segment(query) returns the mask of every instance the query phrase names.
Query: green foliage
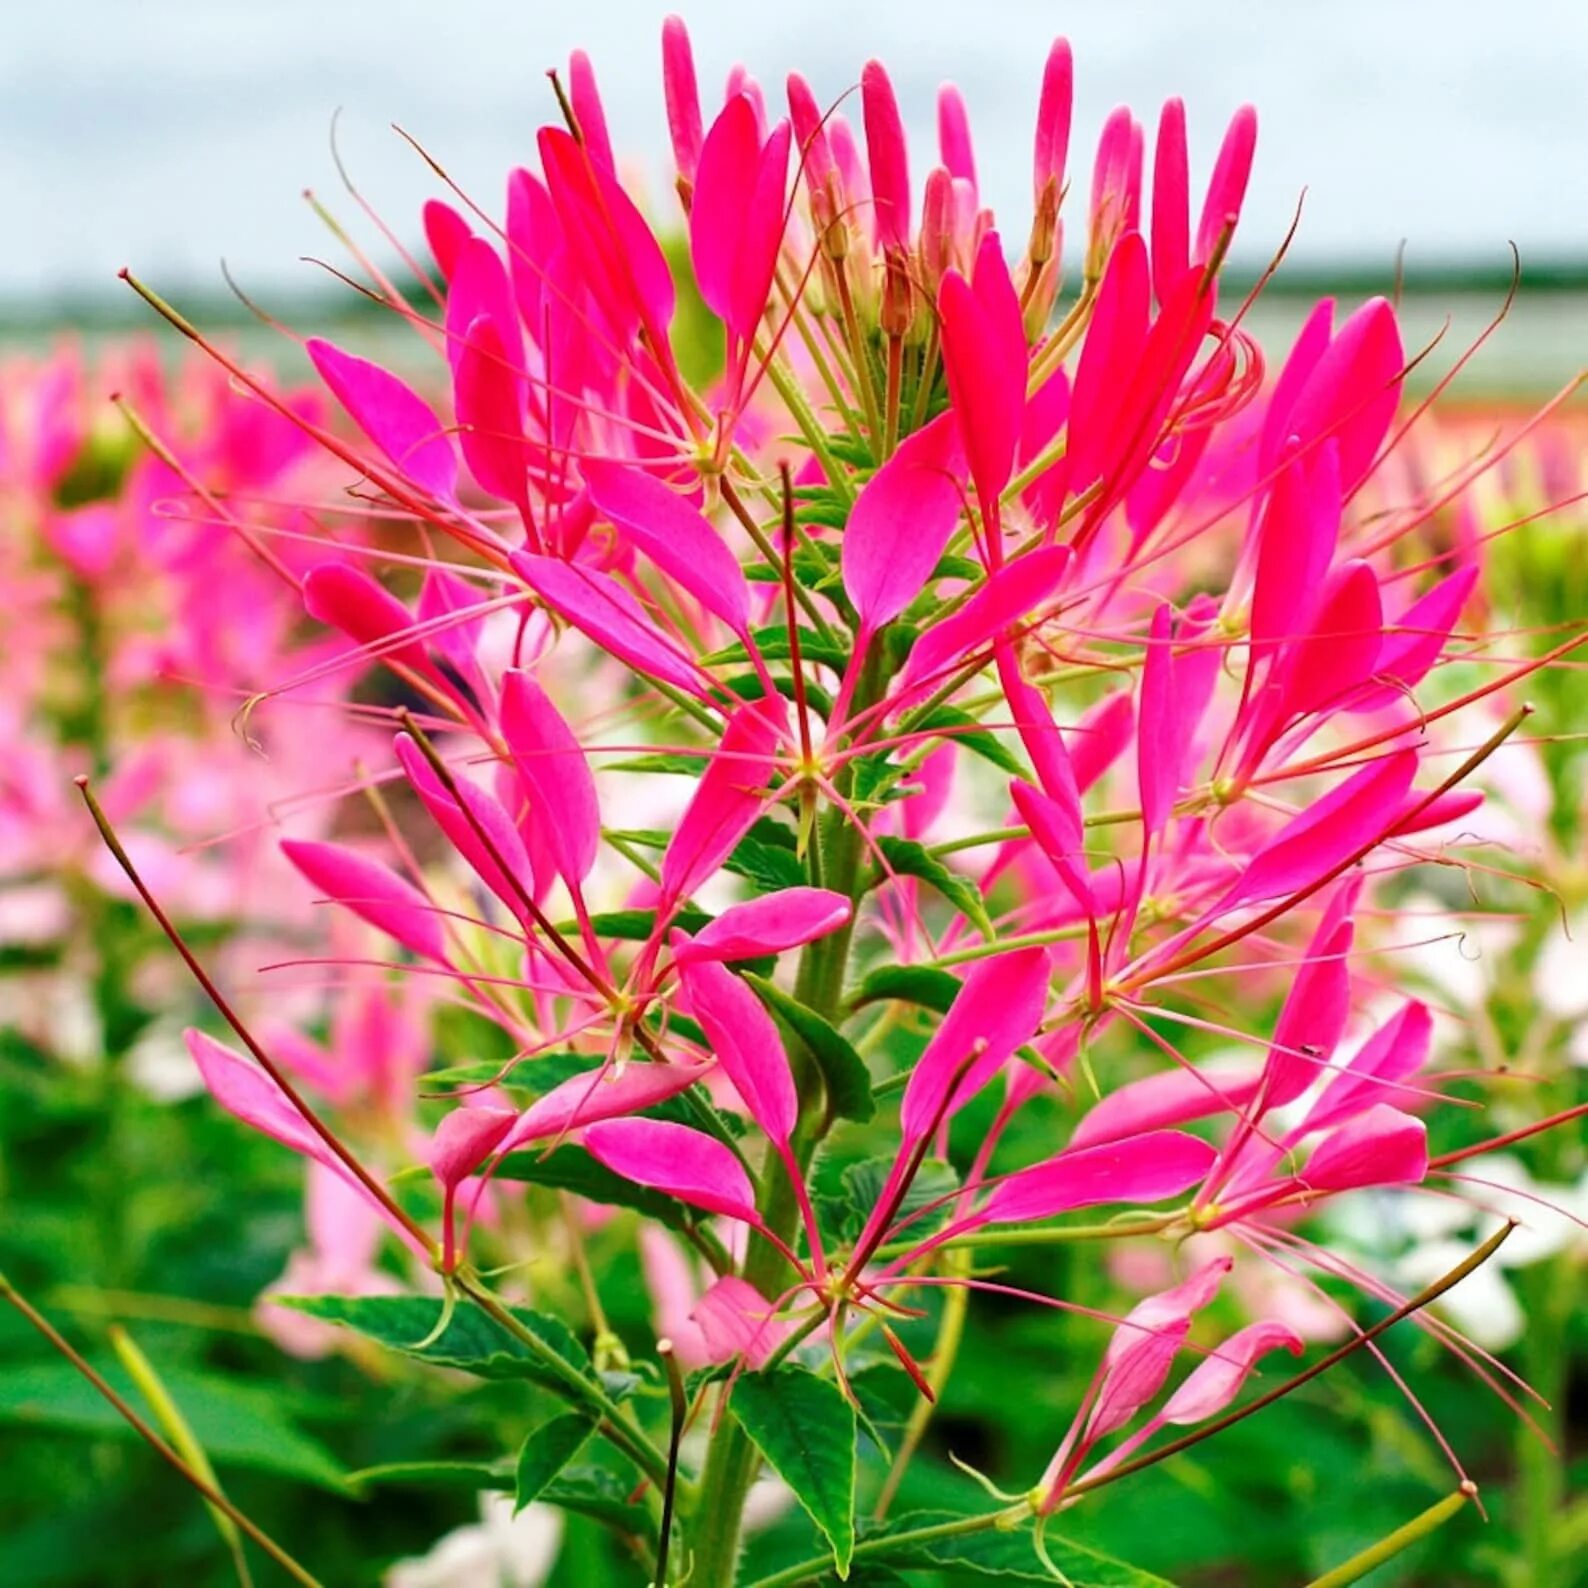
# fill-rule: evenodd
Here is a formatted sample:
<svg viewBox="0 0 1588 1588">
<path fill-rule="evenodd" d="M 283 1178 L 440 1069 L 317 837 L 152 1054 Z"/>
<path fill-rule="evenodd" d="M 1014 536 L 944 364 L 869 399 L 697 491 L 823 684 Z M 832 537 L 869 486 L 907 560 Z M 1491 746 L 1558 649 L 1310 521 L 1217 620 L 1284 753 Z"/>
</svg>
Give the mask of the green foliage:
<svg viewBox="0 0 1588 1588">
<path fill-rule="evenodd" d="M 839 1574 L 846 1574 L 855 1543 L 856 1420 L 854 1411 L 837 1386 L 799 1366 L 785 1365 L 771 1371 L 742 1376 L 734 1392 L 731 1410 L 774 1470 L 784 1480 L 830 1544 Z"/>
</svg>

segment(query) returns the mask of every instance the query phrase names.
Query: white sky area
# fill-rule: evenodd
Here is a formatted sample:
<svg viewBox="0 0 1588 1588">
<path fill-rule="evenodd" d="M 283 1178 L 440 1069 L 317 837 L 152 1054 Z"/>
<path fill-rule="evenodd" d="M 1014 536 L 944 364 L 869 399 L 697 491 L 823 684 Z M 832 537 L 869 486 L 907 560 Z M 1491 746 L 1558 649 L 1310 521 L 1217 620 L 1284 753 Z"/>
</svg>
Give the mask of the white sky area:
<svg viewBox="0 0 1588 1588">
<path fill-rule="evenodd" d="M 1268 257 L 1307 188 L 1296 260 L 1384 263 L 1405 238 L 1411 260 L 1506 264 L 1508 239 L 1531 258 L 1588 262 L 1588 0 L 795 0 L 696 0 L 679 8 L 690 24 L 708 104 L 735 61 L 748 65 L 780 108 L 785 71 L 798 66 L 826 98 L 844 93 L 872 54 L 889 65 L 911 126 L 917 185 L 932 162 L 933 97 L 939 81 L 956 80 L 970 103 L 984 191 L 1011 237 L 1023 238 L 1028 218 L 1030 137 L 1042 60 L 1055 32 L 1071 37 L 1078 67 L 1074 176 L 1084 195 L 1097 131 L 1111 106 L 1127 102 L 1152 130 L 1162 98 L 1177 92 L 1188 102 L 1194 181 L 1204 181 L 1226 118 L 1245 99 L 1261 113 L 1257 166 L 1236 255 L 1248 264 Z M 533 128 L 556 115 L 543 72 L 580 44 L 594 57 L 619 154 L 660 181 L 667 157 L 659 64 L 659 27 L 667 6 L 638 0 L 133 0 L 0 0 L 0 203 L 7 233 L 0 257 L 0 294 L 10 297 L 120 288 L 113 275 L 123 263 L 170 289 L 218 283 L 221 256 L 252 287 L 312 286 L 315 275 L 297 256 L 333 250 L 298 196 L 309 185 L 350 215 L 327 150 L 331 115 L 342 107 L 341 147 L 362 189 L 404 237 L 417 237 L 417 207 L 436 181 L 387 125 L 400 121 L 494 212 L 508 167 L 533 159 Z"/>
</svg>

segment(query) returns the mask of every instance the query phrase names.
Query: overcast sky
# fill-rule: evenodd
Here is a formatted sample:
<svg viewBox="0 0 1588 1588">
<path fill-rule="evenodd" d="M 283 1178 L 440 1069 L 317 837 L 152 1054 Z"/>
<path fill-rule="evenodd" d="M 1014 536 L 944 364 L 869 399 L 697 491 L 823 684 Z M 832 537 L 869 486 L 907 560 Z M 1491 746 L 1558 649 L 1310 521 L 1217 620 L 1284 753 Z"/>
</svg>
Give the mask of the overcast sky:
<svg viewBox="0 0 1588 1588">
<path fill-rule="evenodd" d="M 1022 236 L 1028 207 L 1029 136 L 1042 58 L 1055 31 L 1070 35 L 1077 58 L 1077 142 L 1087 156 L 1106 111 L 1122 101 L 1151 123 L 1164 96 L 1179 92 L 1189 105 L 1194 175 L 1204 178 L 1226 116 L 1248 98 L 1261 112 L 1257 168 L 1238 252 L 1265 257 L 1284 230 L 1302 187 L 1308 194 L 1297 258 L 1382 263 L 1405 237 L 1413 259 L 1503 263 L 1509 238 L 1529 257 L 1588 261 L 1588 2 L 1572 0 L 905 0 L 696 0 L 686 6 L 707 93 L 714 96 L 729 66 L 742 60 L 780 101 L 782 74 L 798 65 L 828 97 L 845 91 L 871 54 L 889 64 L 916 137 L 918 176 L 928 167 L 933 91 L 945 77 L 959 82 L 971 107 L 985 192 Z M 395 120 L 417 135 L 482 202 L 495 209 L 506 169 L 531 157 L 533 129 L 552 109 L 543 73 L 580 43 L 594 56 L 619 151 L 659 170 L 665 158 L 657 37 L 666 6 L 643 0 L 264 0 L 7 0 L 0 68 L 0 190 L 6 234 L 0 257 L 0 294 L 60 293 L 105 286 L 123 263 L 174 289 L 215 281 L 220 256 L 255 286 L 312 281 L 297 255 L 324 250 L 324 237 L 298 198 L 302 188 L 337 189 L 326 141 L 332 112 L 343 107 L 342 148 L 362 188 L 405 236 L 434 180 L 387 125 Z"/>
</svg>

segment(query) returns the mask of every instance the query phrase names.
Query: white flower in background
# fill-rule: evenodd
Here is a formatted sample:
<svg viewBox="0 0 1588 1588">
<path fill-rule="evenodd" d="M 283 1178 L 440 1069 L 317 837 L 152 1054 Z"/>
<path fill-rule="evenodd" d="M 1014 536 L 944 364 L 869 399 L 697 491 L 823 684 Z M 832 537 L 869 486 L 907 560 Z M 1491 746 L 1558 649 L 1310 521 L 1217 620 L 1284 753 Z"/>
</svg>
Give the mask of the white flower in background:
<svg viewBox="0 0 1588 1588">
<path fill-rule="evenodd" d="M 511 1497 L 500 1494 L 481 1495 L 481 1522 L 462 1526 L 443 1536 L 425 1556 L 399 1562 L 387 1571 L 383 1588 L 535 1588 L 548 1576 L 561 1544 L 562 1518 L 556 1509 L 534 1502 L 515 1516 Z"/>
<path fill-rule="evenodd" d="M 1352 1211 L 1363 1216 L 1341 1228 L 1380 1258 L 1375 1265 L 1400 1291 L 1416 1292 L 1457 1267 L 1509 1219 L 1518 1226 L 1490 1260 L 1445 1293 L 1437 1305 L 1443 1315 L 1477 1344 L 1489 1350 L 1504 1350 L 1522 1337 L 1525 1316 L 1505 1277 L 1507 1272 L 1525 1267 L 1569 1250 L 1588 1255 L 1588 1172 L 1574 1185 L 1536 1182 L 1520 1159 L 1507 1153 L 1491 1153 L 1462 1164 L 1458 1199 L 1410 1194 L 1397 1197 L 1389 1217 L 1381 1199 L 1349 1210 L 1343 1201 L 1337 1209 L 1344 1221 Z M 1404 1249 L 1392 1257 L 1384 1252 L 1389 1241 Z"/>
</svg>

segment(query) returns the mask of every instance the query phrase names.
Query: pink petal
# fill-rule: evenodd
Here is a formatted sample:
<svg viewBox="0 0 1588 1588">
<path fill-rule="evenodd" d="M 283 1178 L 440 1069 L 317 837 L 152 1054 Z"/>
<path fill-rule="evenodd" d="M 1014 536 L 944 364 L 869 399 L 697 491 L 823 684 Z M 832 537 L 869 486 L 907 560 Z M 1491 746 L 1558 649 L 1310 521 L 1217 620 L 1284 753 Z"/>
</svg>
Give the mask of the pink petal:
<svg viewBox="0 0 1588 1588">
<path fill-rule="evenodd" d="M 524 432 L 522 385 L 510 366 L 497 320 L 482 314 L 468 325 L 456 369 L 455 398 L 463 456 L 481 489 L 518 507 L 527 517 L 529 454 Z"/>
<path fill-rule="evenodd" d="M 601 1121 L 640 1112 L 683 1092 L 706 1073 L 706 1066 L 631 1062 L 621 1067 L 604 1066 L 569 1078 L 541 1096 L 520 1115 L 517 1123 L 500 1144 L 504 1153 L 537 1141 L 557 1139 L 576 1129 Z"/>
<path fill-rule="evenodd" d="M 519 669 L 510 669 L 504 674 L 500 705 L 501 728 L 513 765 L 530 801 L 532 818 L 546 840 L 558 872 L 571 887 L 577 887 L 588 875 L 596 859 L 600 840 L 600 816 L 594 780 L 578 739 L 535 681 Z"/>
<path fill-rule="evenodd" d="M 1304 1341 L 1285 1324 L 1262 1320 L 1240 1330 L 1217 1347 L 1217 1354 L 1207 1356 L 1170 1397 L 1155 1420 L 1161 1424 L 1186 1425 L 1202 1421 L 1224 1410 L 1234 1399 L 1259 1358 L 1271 1350 L 1282 1347 L 1298 1357 L 1304 1349 Z"/>
<path fill-rule="evenodd" d="M 420 891 L 384 865 L 343 846 L 329 843 L 286 839 L 280 844 L 284 854 L 312 885 L 419 956 L 445 964 L 448 959 L 441 922 Z"/>
<path fill-rule="evenodd" d="M 1343 1034 L 1350 1010 L 1350 977 L 1348 956 L 1354 936 L 1351 920 L 1326 924 L 1308 946 L 1306 959 L 1297 971 L 1278 1019 L 1266 1065 L 1267 1081 L 1263 1091 L 1264 1107 L 1283 1107 L 1309 1089 L 1327 1070 L 1326 1065 Z"/>
<path fill-rule="evenodd" d="M 427 243 L 444 280 L 449 280 L 454 272 L 459 254 L 464 244 L 473 234 L 468 224 L 456 210 L 440 200 L 430 199 L 423 206 L 422 221 Z"/>
<path fill-rule="evenodd" d="M 1309 633 L 1284 650 L 1283 713 L 1285 718 L 1307 714 L 1351 694 L 1372 676 L 1381 652 L 1383 617 L 1377 580 L 1367 563 L 1355 560 L 1343 563 L 1333 572 L 1322 590 L 1319 613 Z"/>
<path fill-rule="evenodd" d="M 571 565 L 555 558 L 519 552 L 512 557 L 513 567 L 540 599 L 620 661 L 699 699 L 705 695 L 693 665 L 651 621 L 634 597 L 609 576 L 582 565 Z"/>
<path fill-rule="evenodd" d="M 713 525 L 687 500 L 639 468 L 592 460 L 582 465 L 585 481 L 597 510 L 666 574 L 742 637 L 748 632 L 750 606 L 749 589 L 738 561 Z"/>
<path fill-rule="evenodd" d="M 897 101 L 887 72 L 878 61 L 867 61 L 861 76 L 862 105 L 874 208 L 874 229 L 879 248 L 909 250 L 912 225 L 910 189 L 906 140 Z"/>
<path fill-rule="evenodd" d="M 1226 232 L 1232 234 L 1243 205 L 1254 156 L 1257 131 L 1257 115 L 1252 105 L 1242 105 L 1233 115 L 1215 163 L 1199 224 L 1196 247 L 1196 259 L 1199 264 L 1209 260 Z"/>
<path fill-rule="evenodd" d="M 1244 1108 L 1256 1093 L 1261 1080 L 1261 1071 L 1210 1066 L 1196 1069 L 1178 1068 L 1121 1085 L 1103 1097 L 1082 1119 L 1071 1136 L 1072 1147 L 1083 1147 L 1127 1137 L 1154 1127 L 1178 1124 Z"/>
<path fill-rule="evenodd" d="M 513 1110 L 493 1107 L 464 1107 L 455 1108 L 441 1120 L 432 1137 L 427 1156 L 428 1164 L 439 1183 L 449 1192 L 477 1168 L 505 1137 L 518 1117 Z"/>
<path fill-rule="evenodd" d="M 1164 1130 L 1086 1148 L 1073 1149 L 1008 1176 L 997 1184 L 977 1217 L 980 1223 L 1017 1223 L 1045 1219 L 1067 1211 L 1105 1203 L 1151 1204 L 1185 1192 L 1204 1177 L 1218 1156 L 1210 1144 L 1182 1132 Z"/>
<path fill-rule="evenodd" d="M 1153 171 L 1151 232 L 1152 277 L 1160 303 L 1166 295 L 1169 284 L 1179 278 L 1189 265 L 1189 174 L 1184 103 L 1178 98 L 1169 98 L 1161 109 Z"/>
<path fill-rule="evenodd" d="M 1287 824 L 1253 859 L 1218 907 L 1222 912 L 1242 903 L 1265 900 L 1306 890 L 1389 833 L 1417 770 L 1417 752 L 1405 750 L 1368 764 Z"/>
<path fill-rule="evenodd" d="M 756 1122 L 772 1141 L 786 1145 L 798 1119 L 799 1102 L 789 1064 L 776 1026 L 760 1000 L 741 979 L 714 962 L 702 960 L 682 968 L 681 983 L 693 1014 L 704 1030 L 709 1048 Z"/>
<path fill-rule="evenodd" d="M 1326 1129 L 1361 1111 L 1370 1102 L 1392 1099 L 1398 1094 L 1396 1085 L 1414 1074 L 1427 1062 L 1434 1026 L 1428 1007 L 1418 1001 L 1409 1001 L 1367 1040 L 1340 1073 L 1336 1074 L 1309 1111 L 1301 1129 L 1308 1132 Z"/>
<path fill-rule="evenodd" d="M 453 445 L 443 425 L 429 405 L 403 381 L 376 364 L 350 354 L 319 338 L 310 338 L 304 346 L 318 373 L 356 424 L 408 481 L 435 497 L 449 501 L 456 493 L 458 464 Z"/>
<path fill-rule="evenodd" d="M 516 917 L 525 912 L 521 890 L 528 891 L 532 873 L 524 846 L 514 824 L 498 802 L 488 794 L 454 774 L 455 783 L 468 812 L 453 798 L 411 736 L 400 732 L 395 741 L 399 762 L 423 804 L 456 850 Z M 488 848 L 475 825 L 491 840 Z M 505 874 L 494 853 L 508 869 Z"/>
<path fill-rule="evenodd" d="M 687 898 L 717 869 L 761 813 L 775 772 L 777 753 L 786 735 L 786 709 L 780 696 L 744 705 L 730 715 L 718 752 L 711 758 L 662 858 L 661 874 L 664 899 L 673 903 Z"/>
<path fill-rule="evenodd" d="M 867 631 L 873 632 L 899 615 L 924 587 L 953 533 L 962 507 L 955 422 L 952 414 L 945 414 L 907 438 L 862 489 L 852 508 L 842 543 L 843 583 Z"/>
<path fill-rule="evenodd" d="M 1050 184 L 1057 190 L 1063 188 L 1072 116 L 1073 94 L 1073 62 L 1069 42 L 1061 37 L 1053 43 L 1045 64 L 1036 124 L 1033 170 L 1034 181 L 1033 200 L 1037 207 L 1041 206 L 1044 192 Z"/>
<path fill-rule="evenodd" d="M 1421 1121 L 1385 1104 L 1377 1104 L 1342 1124 L 1318 1144 L 1295 1181 L 1299 1189 L 1336 1193 L 1364 1187 L 1420 1183 L 1428 1171 L 1426 1129 Z"/>
<path fill-rule="evenodd" d="M 369 575 L 344 563 L 325 563 L 309 570 L 303 581 L 303 602 L 310 616 L 341 631 L 382 660 L 422 672 L 432 671 L 423 644 L 410 639 L 398 641 L 415 627 L 415 619 L 405 605 Z"/>
<path fill-rule="evenodd" d="M 186 1044 L 208 1091 L 220 1106 L 244 1123 L 281 1144 L 320 1163 L 342 1176 L 346 1168 L 268 1074 L 238 1053 L 194 1028 L 184 1032 Z"/>
<path fill-rule="evenodd" d="M 664 93 L 669 131 L 677 173 L 687 181 L 694 182 L 703 142 L 702 120 L 693 54 L 686 26 L 679 16 L 669 15 L 663 22 L 662 41 Z"/>
<path fill-rule="evenodd" d="M 728 1147 L 705 1134 L 675 1123 L 638 1118 L 608 1120 L 588 1127 L 583 1144 L 597 1160 L 613 1172 L 637 1184 L 660 1191 L 712 1213 L 758 1225 L 753 1189 L 745 1170 Z"/>
<path fill-rule="evenodd" d="M 944 84 L 939 90 L 937 100 L 937 126 L 941 163 L 952 177 L 967 182 L 974 189 L 976 182 L 975 163 L 967 109 L 963 97 L 953 84 Z"/>
<path fill-rule="evenodd" d="M 938 301 L 943 360 L 951 401 L 984 514 L 993 512 L 1012 471 L 1024 416 L 1027 363 L 1022 311 L 1003 257 L 998 233 L 989 230 L 980 242 L 972 284 L 952 269 L 942 279 Z"/>
<path fill-rule="evenodd" d="M 1001 953 L 976 963 L 965 977 L 958 995 L 912 1071 L 901 1105 L 901 1132 L 906 1144 L 917 1142 L 978 1092 L 994 1076 L 1016 1048 L 1033 1037 L 1046 1009 L 1050 966 L 1046 949 L 1035 947 Z"/>
<path fill-rule="evenodd" d="M 679 936 L 674 939 L 674 961 L 682 966 L 701 961 L 733 961 L 777 954 L 828 935 L 848 923 L 853 911 L 845 896 L 820 888 L 793 887 L 728 908 L 691 938 Z"/>
<path fill-rule="evenodd" d="M 1298 454 L 1281 468 L 1261 522 L 1251 621 L 1252 666 L 1286 641 L 1304 633 L 1339 539 L 1341 500 L 1338 448 L 1330 442 Z"/>
<path fill-rule="evenodd" d="M 772 1306 L 749 1282 L 730 1274 L 717 1280 L 706 1292 L 689 1315 L 702 1334 L 708 1361 L 720 1364 L 742 1357 L 746 1367 L 753 1371 L 763 1366 L 790 1331 L 791 1323 L 774 1317 Z"/>
<path fill-rule="evenodd" d="M 582 140 L 592 159 L 607 171 L 615 170 L 615 160 L 592 64 L 584 50 L 574 49 L 569 58 L 569 96 Z"/>
<path fill-rule="evenodd" d="M 943 674 L 962 658 L 1006 634 L 1012 626 L 1042 606 L 1063 579 L 1071 559 L 1069 547 L 1045 547 L 1018 558 L 992 574 L 972 598 L 954 614 L 925 631 L 910 652 L 898 687 L 901 692 L 920 680 L 936 685 L 943 681 Z"/>
</svg>

